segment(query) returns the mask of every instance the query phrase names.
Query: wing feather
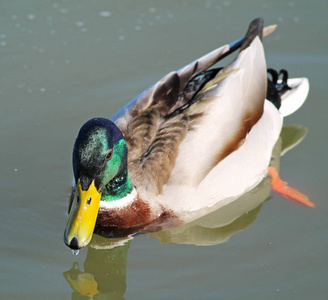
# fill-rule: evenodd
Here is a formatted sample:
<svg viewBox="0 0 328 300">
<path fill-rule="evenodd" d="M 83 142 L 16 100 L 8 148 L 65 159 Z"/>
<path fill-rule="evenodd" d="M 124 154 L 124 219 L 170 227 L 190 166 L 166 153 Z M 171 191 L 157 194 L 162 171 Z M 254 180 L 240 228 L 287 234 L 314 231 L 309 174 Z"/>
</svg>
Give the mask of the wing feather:
<svg viewBox="0 0 328 300">
<path fill-rule="evenodd" d="M 190 128 L 190 119 L 184 115 L 180 115 L 163 123 L 160 127 L 153 141 L 147 150 L 139 157 L 129 157 L 129 164 L 128 166 L 131 179 L 137 187 L 143 187 L 148 191 L 150 191 L 156 195 L 161 193 L 163 185 L 169 180 L 171 173 L 178 155 L 178 147 L 185 137 L 187 132 Z"/>
</svg>

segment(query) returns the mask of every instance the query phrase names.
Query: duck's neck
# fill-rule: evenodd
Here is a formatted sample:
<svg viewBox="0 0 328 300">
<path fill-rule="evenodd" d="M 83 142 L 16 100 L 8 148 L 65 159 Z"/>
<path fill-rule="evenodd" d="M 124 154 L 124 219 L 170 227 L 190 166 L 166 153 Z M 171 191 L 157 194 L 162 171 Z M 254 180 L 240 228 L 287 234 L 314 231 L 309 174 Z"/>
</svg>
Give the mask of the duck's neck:
<svg viewBox="0 0 328 300">
<path fill-rule="evenodd" d="M 107 184 L 103 190 L 101 200 L 104 201 L 113 201 L 118 200 L 125 197 L 126 196 L 131 192 L 134 187 L 132 183 L 129 178 L 128 174 L 127 167 L 126 167 L 121 174 L 115 177 Z"/>
</svg>

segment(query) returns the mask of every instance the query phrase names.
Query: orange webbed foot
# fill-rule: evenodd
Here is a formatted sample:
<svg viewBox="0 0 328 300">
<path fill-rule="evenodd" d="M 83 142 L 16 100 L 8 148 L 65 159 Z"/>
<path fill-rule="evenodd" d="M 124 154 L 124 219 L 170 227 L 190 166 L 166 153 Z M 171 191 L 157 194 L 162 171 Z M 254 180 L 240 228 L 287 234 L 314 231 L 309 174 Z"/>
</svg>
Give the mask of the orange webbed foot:
<svg viewBox="0 0 328 300">
<path fill-rule="evenodd" d="M 310 207 L 314 207 L 315 205 L 313 202 L 309 201 L 309 199 L 306 195 L 301 193 L 297 189 L 289 187 L 287 183 L 281 180 L 278 173 L 274 167 L 270 166 L 268 168 L 268 173 L 270 176 L 272 190 L 288 200 Z"/>
</svg>

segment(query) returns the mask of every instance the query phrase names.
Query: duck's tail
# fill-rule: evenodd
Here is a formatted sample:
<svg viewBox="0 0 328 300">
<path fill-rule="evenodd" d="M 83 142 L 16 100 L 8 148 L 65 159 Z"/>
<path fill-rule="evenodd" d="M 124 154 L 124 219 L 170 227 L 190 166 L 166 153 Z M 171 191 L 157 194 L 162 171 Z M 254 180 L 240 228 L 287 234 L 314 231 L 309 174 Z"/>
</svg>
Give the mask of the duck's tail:
<svg viewBox="0 0 328 300">
<path fill-rule="evenodd" d="M 271 78 L 268 78 L 268 83 L 267 94 L 266 98 L 274 104 L 280 111 L 284 117 L 289 115 L 293 113 L 302 106 L 306 99 L 309 91 L 309 83 L 307 78 L 288 78 L 288 74 L 287 70 L 283 69 L 278 72 L 275 70 L 270 68 L 267 70 Z"/>
</svg>

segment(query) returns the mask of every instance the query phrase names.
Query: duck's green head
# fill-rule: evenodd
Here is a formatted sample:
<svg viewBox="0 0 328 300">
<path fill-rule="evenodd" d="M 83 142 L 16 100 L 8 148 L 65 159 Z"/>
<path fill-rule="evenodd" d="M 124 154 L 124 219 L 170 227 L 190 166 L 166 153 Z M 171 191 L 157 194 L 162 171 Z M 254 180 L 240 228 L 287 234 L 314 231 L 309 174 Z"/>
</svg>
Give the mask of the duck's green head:
<svg viewBox="0 0 328 300">
<path fill-rule="evenodd" d="M 99 208 L 100 200 L 114 201 L 125 196 L 124 193 L 128 193 L 132 187 L 127 174 L 127 145 L 121 132 L 114 123 L 107 119 L 101 118 L 94 118 L 85 123 L 80 130 L 73 149 L 73 166 L 76 185 L 76 195 L 75 200 L 71 203 L 69 219 L 64 234 L 64 240 L 67 246 L 73 249 L 78 249 L 87 245 L 90 241 L 94 230 Z M 122 185 L 117 188 L 117 181 Z"/>
</svg>

